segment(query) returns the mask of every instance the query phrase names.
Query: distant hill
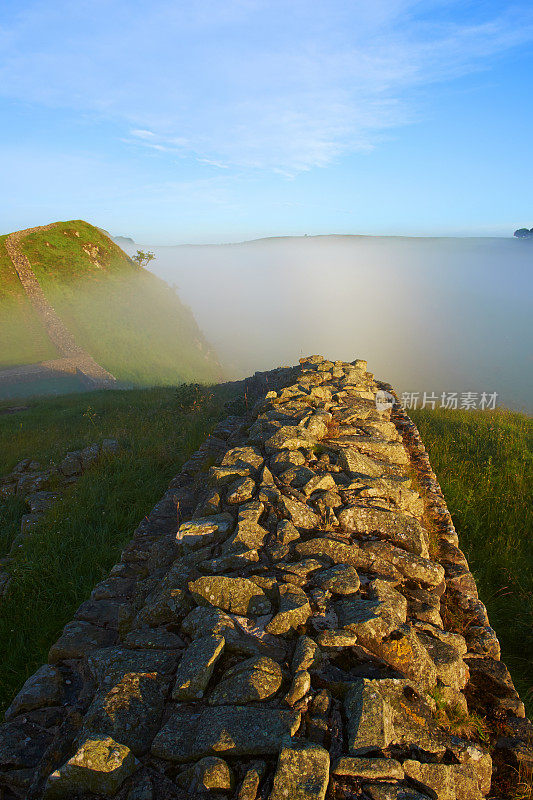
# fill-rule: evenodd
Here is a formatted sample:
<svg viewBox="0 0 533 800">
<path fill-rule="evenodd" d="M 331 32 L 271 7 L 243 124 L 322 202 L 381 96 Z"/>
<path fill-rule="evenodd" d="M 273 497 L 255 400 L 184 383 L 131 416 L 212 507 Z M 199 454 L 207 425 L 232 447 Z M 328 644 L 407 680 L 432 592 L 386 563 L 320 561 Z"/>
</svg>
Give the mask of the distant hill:
<svg viewBox="0 0 533 800">
<path fill-rule="evenodd" d="M 132 237 L 119 236 L 111 237 L 113 241 L 117 244 L 122 248 L 126 246 L 131 247 L 135 246 L 135 242 Z"/>
<path fill-rule="evenodd" d="M 17 236 L 19 251 L 27 258 L 45 296 L 74 342 L 120 382 L 138 385 L 171 384 L 187 381 L 208 382 L 220 378 L 220 365 L 198 327 L 190 309 L 181 302 L 174 289 L 153 274 L 137 266 L 105 232 L 81 220 L 57 223 Z M 58 351 L 39 315 L 29 300 L 7 249 L 8 234 L 0 238 L 0 370 L 61 358 L 65 354 Z"/>
</svg>

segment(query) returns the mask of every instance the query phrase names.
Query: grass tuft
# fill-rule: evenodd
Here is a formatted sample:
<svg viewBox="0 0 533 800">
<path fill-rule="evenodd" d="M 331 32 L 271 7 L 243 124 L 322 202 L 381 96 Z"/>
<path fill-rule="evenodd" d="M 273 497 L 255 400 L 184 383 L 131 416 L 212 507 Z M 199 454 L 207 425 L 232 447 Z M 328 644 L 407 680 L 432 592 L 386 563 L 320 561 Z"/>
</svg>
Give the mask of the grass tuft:
<svg viewBox="0 0 533 800">
<path fill-rule="evenodd" d="M 479 714 L 472 712 L 465 712 L 463 708 L 458 704 L 449 703 L 445 701 L 439 691 L 439 687 L 436 687 L 431 694 L 436 704 L 435 719 L 440 726 L 449 733 L 453 735 L 477 741 L 486 746 L 490 743 L 490 730 L 485 720 Z"/>
</svg>

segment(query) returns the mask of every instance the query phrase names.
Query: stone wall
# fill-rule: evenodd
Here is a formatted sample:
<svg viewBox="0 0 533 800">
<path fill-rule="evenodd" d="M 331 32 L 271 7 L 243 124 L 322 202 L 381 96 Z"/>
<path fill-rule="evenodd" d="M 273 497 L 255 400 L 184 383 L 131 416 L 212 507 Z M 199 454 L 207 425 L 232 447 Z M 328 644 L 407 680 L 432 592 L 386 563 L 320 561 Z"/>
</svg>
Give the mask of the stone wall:
<svg viewBox="0 0 533 800">
<path fill-rule="evenodd" d="M 110 575 L 97 586 L 50 650 L 48 663 L 28 680 L 8 710 L 0 734 L 0 781 L 6 798 L 118 798 L 122 800 L 181 800 L 204 797 L 240 800 L 349 800 L 473 800 L 499 796 L 500 777 L 532 755 L 526 745 L 532 730 L 499 653 L 499 647 L 416 430 L 400 408 L 376 406 L 376 392 L 391 388 L 377 382 L 361 360 L 348 364 L 314 356 L 303 360 L 301 368 L 257 376 L 250 388 L 269 390 L 243 417 L 233 416 L 221 423 L 173 481 L 164 497 L 141 523 Z M 486 728 L 471 712 L 482 709 Z"/>
</svg>

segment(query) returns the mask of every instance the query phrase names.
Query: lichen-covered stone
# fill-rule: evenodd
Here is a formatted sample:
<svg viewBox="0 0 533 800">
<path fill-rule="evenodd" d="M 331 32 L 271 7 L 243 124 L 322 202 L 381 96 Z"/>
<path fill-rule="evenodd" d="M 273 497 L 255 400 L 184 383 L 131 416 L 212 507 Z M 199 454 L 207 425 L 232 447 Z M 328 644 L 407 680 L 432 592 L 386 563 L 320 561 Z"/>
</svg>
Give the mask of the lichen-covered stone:
<svg viewBox="0 0 533 800">
<path fill-rule="evenodd" d="M 468 646 L 468 651 L 472 654 L 499 660 L 501 653 L 500 644 L 493 628 L 488 625 L 482 626 L 474 625 L 470 625 L 465 632 L 465 636 Z"/>
<path fill-rule="evenodd" d="M 310 673 L 306 670 L 299 670 L 294 676 L 289 690 L 285 697 L 285 701 L 289 706 L 293 706 L 307 694 L 311 687 L 311 678 Z"/>
<path fill-rule="evenodd" d="M 282 495 L 279 500 L 279 505 L 286 515 L 287 515 L 297 528 L 308 529 L 317 528 L 320 524 L 320 518 L 309 506 L 304 503 Z"/>
<path fill-rule="evenodd" d="M 184 589 L 171 586 L 172 585 L 163 585 L 151 594 L 147 599 L 143 607 L 137 616 L 136 625 L 142 625 L 157 626 L 174 623 L 181 614 L 187 610 L 189 600 Z"/>
<path fill-rule="evenodd" d="M 185 635 L 195 639 L 209 635 L 214 635 L 225 636 L 228 630 L 233 630 L 235 627 L 235 623 L 229 615 L 220 609 L 212 606 L 197 606 L 182 620 L 180 628 Z"/>
<path fill-rule="evenodd" d="M 309 496 L 316 492 L 323 491 L 323 492 L 331 490 L 336 491 L 337 486 L 333 477 L 330 473 L 323 473 L 323 474 L 311 476 L 308 481 L 303 484 L 302 488 L 305 494 Z"/>
<path fill-rule="evenodd" d="M 301 489 L 309 480 L 317 477 L 313 471 L 304 465 L 303 466 L 291 467 L 280 474 L 279 479 L 283 484 Z"/>
<path fill-rule="evenodd" d="M 403 577 L 430 586 L 437 586 L 443 583 L 445 574 L 443 566 L 431 560 L 394 546 L 387 542 L 375 540 L 363 543 L 360 549 L 366 558 L 380 565 L 378 572 L 382 572 L 380 561 L 388 563 Z"/>
<path fill-rule="evenodd" d="M 362 778 L 379 780 L 390 779 L 396 779 L 401 780 L 404 776 L 404 770 L 400 762 L 394 759 L 388 758 L 362 758 L 342 756 L 333 764 L 332 773 L 339 776 L 345 776 L 355 778 Z"/>
<path fill-rule="evenodd" d="M 311 449 L 317 441 L 307 430 L 296 427 L 288 426 L 282 426 L 271 437 L 267 438 L 264 444 L 268 452 L 274 452 L 282 450 L 297 450 L 301 448 Z"/>
<path fill-rule="evenodd" d="M 272 790 L 268 800 L 324 800 L 329 780 L 329 772 L 330 756 L 326 749 L 317 744 L 308 742 L 300 743 L 293 742 L 288 746 L 284 746 L 280 752 Z"/>
<path fill-rule="evenodd" d="M 254 521 L 245 519 L 239 522 L 234 533 L 223 546 L 223 553 L 244 553 L 247 551 L 256 551 L 263 546 L 265 540 L 268 535 L 268 531 Z"/>
<path fill-rule="evenodd" d="M 395 744 L 409 748 L 412 742 L 416 741 L 419 748 L 436 756 L 442 756 L 450 746 L 450 739 L 439 726 L 435 715 L 436 705 L 434 699 L 412 680 L 396 678 L 381 678 L 371 682 L 392 711 L 395 734 Z"/>
<path fill-rule="evenodd" d="M 370 583 L 368 597 L 350 596 L 336 602 L 334 608 L 339 620 L 340 626 L 356 634 L 366 647 L 368 642 L 375 645 L 389 635 L 405 622 L 407 611 L 407 601 L 391 584 L 382 580 L 377 580 Z"/>
<path fill-rule="evenodd" d="M 90 793 L 107 797 L 113 797 L 126 779 L 138 769 L 139 764 L 128 747 L 116 742 L 111 737 L 95 737 L 86 739 L 80 746 L 75 754 L 65 764 L 50 775 L 45 787 L 44 796 L 47 800 L 55 798 L 71 798 L 79 794 Z"/>
<path fill-rule="evenodd" d="M 35 768 L 51 743 L 54 734 L 23 718 L 13 720 L 0 727 L 0 774 L 5 770 L 16 770 L 21 771 Z"/>
<path fill-rule="evenodd" d="M 276 536 L 279 543 L 283 545 L 287 545 L 300 538 L 300 534 L 291 521 L 287 520 L 280 520 L 277 525 Z"/>
<path fill-rule="evenodd" d="M 320 649 L 316 642 L 308 636 L 302 634 L 297 641 L 294 651 L 291 667 L 293 673 L 303 670 L 310 670 L 320 666 L 322 659 L 322 654 Z"/>
<path fill-rule="evenodd" d="M 265 700 L 273 696 L 280 688 L 282 681 L 282 671 L 280 665 L 272 659 L 265 657 L 253 657 L 236 665 L 226 672 L 209 697 L 210 705 L 231 704 L 239 705 L 255 701 Z"/>
<path fill-rule="evenodd" d="M 175 669 L 178 658 L 177 653 L 153 649 L 138 651 L 122 647 L 112 647 L 97 650 L 91 653 L 86 660 L 89 671 L 97 683 L 101 684 L 106 687 L 111 687 L 128 673 L 158 673 L 162 675 L 168 675 Z"/>
<path fill-rule="evenodd" d="M 386 638 L 379 640 L 367 638 L 363 640 L 360 631 L 357 637 L 364 641 L 365 647 L 371 645 L 370 650 L 391 666 L 407 677 L 411 678 L 427 691 L 431 690 L 437 683 L 437 671 L 434 663 L 426 650 L 421 644 L 414 630 L 408 623 L 401 626 Z"/>
<path fill-rule="evenodd" d="M 325 590 L 330 591 L 335 594 L 346 595 L 350 595 L 356 593 L 360 587 L 360 579 L 355 569 L 350 564 L 338 564 L 334 566 L 316 573 L 313 576 L 313 583 Z"/>
<path fill-rule="evenodd" d="M 458 691 L 462 690 L 468 681 L 469 671 L 460 654 L 452 645 L 433 636 L 423 631 L 417 630 L 417 636 L 435 665 L 437 676 L 442 683 Z"/>
<path fill-rule="evenodd" d="M 214 668 L 224 649 L 225 640 L 222 636 L 211 635 L 196 639 L 192 642 L 184 653 L 179 663 L 172 695 L 173 699 L 178 701 L 197 700 L 203 696 Z"/>
<path fill-rule="evenodd" d="M 186 769 L 177 777 L 177 784 L 192 793 L 200 793 L 214 791 L 220 791 L 224 792 L 231 791 L 234 787 L 234 776 L 232 771 L 227 762 L 220 758 L 215 756 L 208 756 L 201 759 L 194 765 Z"/>
<path fill-rule="evenodd" d="M 267 632 L 276 635 L 280 635 L 296 629 L 307 621 L 311 614 L 311 608 L 305 592 L 297 587 L 290 584 L 284 584 L 279 587 L 280 600 L 278 613 L 273 618 L 266 627 Z"/>
<path fill-rule="evenodd" d="M 285 449 L 275 453 L 270 459 L 270 464 L 272 471 L 278 474 L 294 466 L 300 466 L 305 464 L 305 456 L 298 449 L 292 450 Z"/>
<path fill-rule="evenodd" d="M 296 542 L 293 546 L 295 553 L 302 557 L 326 557 L 336 564 L 347 564 L 363 571 L 376 571 L 383 575 L 397 576 L 398 572 L 386 559 L 371 552 L 356 544 L 349 544 L 326 537 L 321 538 L 314 538 L 306 541 Z"/>
<path fill-rule="evenodd" d="M 168 680 L 164 680 L 156 671 L 151 673 L 127 673 L 109 689 L 100 689 L 84 717 L 84 726 L 87 736 L 107 734 L 114 740 L 129 747 L 137 756 L 148 750 L 155 735 L 158 731 L 168 688 Z"/>
<path fill-rule="evenodd" d="M 194 723 L 187 726 L 183 725 L 183 716 L 179 712 L 170 718 L 157 735 L 152 746 L 152 753 L 157 757 L 172 761 L 183 762 L 200 758 L 204 756 L 221 754 L 227 757 L 247 755 L 272 755 L 277 753 L 284 737 L 294 735 L 300 724 L 300 714 L 294 711 L 263 707 L 233 706 L 207 707 Z"/>
<path fill-rule="evenodd" d="M 254 470 L 260 470 L 264 460 L 263 457 L 258 449 L 254 447 L 242 446 L 229 449 L 225 454 L 221 462 L 223 466 L 240 466 L 252 468 Z"/>
<path fill-rule="evenodd" d="M 147 627 L 143 627 L 134 630 L 124 635 L 122 639 L 126 647 L 134 649 L 145 650 L 145 649 L 168 650 L 176 651 L 184 647 L 184 641 L 176 634 L 164 627 L 157 628 Z"/>
<path fill-rule="evenodd" d="M 351 475 L 359 475 L 373 477 L 378 477 L 382 475 L 385 470 L 384 466 L 374 459 L 362 453 L 355 447 L 340 447 L 338 450 L 338 462 L 344 471 Z"/>
<path fill-rule="evenodd" d="M 62 634 L 55 644 L 50 648 L 48 661 L 52 664 L 64 659 L 73 659 L 80 658 L 92 650 L 111 645 L 116 641 L 116 635 L 114 631 L 102 628 L 83 621 L 68 622 L 64 628 Z"/>
<path fill-rule="evenodd" d="M 191 520 L 182 524 L 177 532 L 176 537 L 183 553 L 187 553 L 213 543 L 217 543 L 229 535 L 234 525 L 233 518 L 228 514 L 220 514 Z"/>
<path fill-rule="evenodd" d="M 366 796 L 372 800 L 435 800 L 424 792 L 419 791 L 411 786 L 407 786 L 404 784 L 383 782 L 369 784 L 363 783 L 362 788 Z"/>
<path fill-rule="evenodd" d="M 271 604 L 261 589 L 251 581 L 244 578 L 219 576 L 203 577 L 189 583 L 189 590 L 197 602 L 202 605 L 211 605 L 236 614 L 247 615 L 255 615 L 268 614 L 271 609 Z"/>
<path fill-rule="evenodd" d="M 419 786 L 419 788 L 431 790 L 431 794 L 438 800 L 456 800 L 455 781 L 455 771 L 453 765 L 421 763 L 411 759 L 409 759 L 403 762 L 403 767 L 406 776 L 415 781 Z M 458 800 L 465 800 L 462 797 Z"/>
<path fill-rule="evenodd" d="M 375 531 L 386 536 L 396 545 L 425 558 L 428 556 L 428 547 L 427 534 L 417 519 L 401 513 L 357 506 L 353 506 L 342 511 L 339 517 L 339 523 L 343 529 L 361 533 L 370 533 Z"/>
<path fill-rule="evenodd" d="M 44 665 L 27 680 L 8 708 L 5 713 L 5 719 L 8 720 L 20 713 L 30 711 L 45 706 L 60 704 L 63 693 L 63 679 L 58 669 L 48 665 Z"/>
<path fill-rule="evenodd" d="M 323 563 L 312 558 L 299 560 L 295 562 L 281 563 L 277 566 L 286 581 L 302 586 L 306 584 L 313 574 L 315 572 L 322 569 Z"/>
<path fill-rule="evenodd" d="M 355 680 L 353 687 L 347 694 L 344 701 L 344 705 L 347 722 L 347 742 L 348 752 L 352 755 L 359 755 L 386 748 L 395 738 L 392 709 L 378 691 L 374 682 L 364 679 Z"/>
<path fill-rule="evenodd" d="M 342 648 L 355 646 L 357 642 L 357 635 L 350 630 L 340 629 L 322 630 L 317 636 L 316 639 L 318 645 L 323 648 Z"/>
<path fill-rule="evenodd" d="M 256 800 L 260 784 L 266 769 L 266 765 L 264 761 L 254 761 L 247 769 L 237 793 L 236 800 Z"/>
<path fill-rule="evenodd" d="M 226 495 L 226 501 L 231 504 L 243 503 L 249 501 L 254 495 L 256 488 L 256 484 L 253 478 L 249 477 L 240 477 L 229 485 Z"/>
</svg>

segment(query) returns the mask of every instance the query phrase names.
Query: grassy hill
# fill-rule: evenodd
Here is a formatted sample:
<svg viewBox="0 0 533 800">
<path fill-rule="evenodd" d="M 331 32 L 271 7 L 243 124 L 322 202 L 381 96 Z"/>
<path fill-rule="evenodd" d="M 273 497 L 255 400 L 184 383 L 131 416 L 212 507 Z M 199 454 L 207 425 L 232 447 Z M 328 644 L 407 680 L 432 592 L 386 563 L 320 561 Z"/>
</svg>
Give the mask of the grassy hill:
<svg viewBox="0 0 533 800">
<path fill-rule="evenodd" d="M 104 232 L 80 220 L 57 223 L 46 229 L 34 232 L 22 239 L 21 245 L 48 300 L 80 346 L 120 381 L 136 385 L 162 385 L 194 380 L 202 382 L 216 380 L 220 371 L 216 358 L 202 335 L 189 308 L 182 303 L 174 290 L 150 272 L 137 267 L 123 251 Z M 0 357 L 0 367 L 31 363 L 58 356 L 24 294 L 22 287 L 5 250 L 5 236 L 0 241 L 0 333 L 8 344 Z"/>
<path fill-rule="evenodd" d="M 5 242 L 7 235 L 0 236 L 0 343 L 0 369 L 57 358 L 58 354 L 56 348 L 50 341 L 38 317 L 27 299 L 17 274 L 6 250 Z"/>
</svg>

